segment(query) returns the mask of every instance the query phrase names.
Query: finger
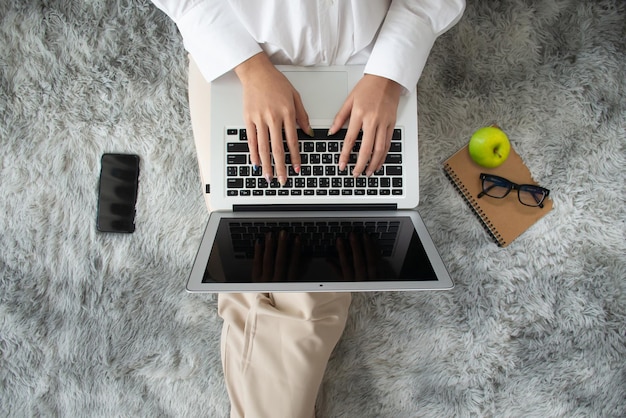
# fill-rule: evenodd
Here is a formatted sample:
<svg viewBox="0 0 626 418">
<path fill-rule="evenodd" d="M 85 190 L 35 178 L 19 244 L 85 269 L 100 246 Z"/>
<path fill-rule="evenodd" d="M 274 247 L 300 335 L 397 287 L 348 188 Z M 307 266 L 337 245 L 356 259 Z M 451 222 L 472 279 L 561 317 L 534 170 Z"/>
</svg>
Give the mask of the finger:
<svg viewBox="0 0 626 418">
<path fill-rule="evenodd" d="M 391 135 L 393 131 L 393 127 L 390 132 L 389 127 L 381 127 L 379 126 L 376 132 L 376 136 L 374 146 L 371 155 L 369 164 L 365 175 L 370 176 L 382 166 L 384 162 L 390 146 L 391 140 Z"/>
<path fill-rule="evenodd" d="M 275 261 L 274 270 L 274 274 L 273 279 L 278 282 L 286 280 L 285 278 L 287 267 L 287 234 L 285 230 L 281 230 L 278 235 L 278 240 Z"/>
<path fill-rule="evenodd" d="M 299 127 L 306 133 L 310 136 L 314 136 L 314 133 L 311 127 L 308 115 L 305 109 L 300 96 L 296 91 L 294 94 L 294 103 L 296 115 L 296 122 Z"/>
<path fill-rule="evenodd" d="M 258 150 L 258 146 L 256 126 L 251 122 L 246 123 L 246 133 L 247 139 L 250 155 L 250 161 L 254 168 L 259 167 L 261 163 Z"/>
<path fill-rule="evenodd" d="M 357 280 L 361 280 L 366 277 L 366 270 L 365 259 L 363 250 L 363 246 L 361 242 L 360 237 L 355 232 L 351 232 L 349 238 L 352 251 L 354 271 L 355 271 L 355 277 Z"/>
<path fill-rule="evenodd" d="M 299 151 L 299 147 L 297 133 L 295 124 L 288 120 L 285 123 L 285 136 L 291 159 L 291 164 L 295 173 L 299 174 L 301 166 L 301 159 Z"/>
<path fill-rule="evenodd" d="M 268 282 L 272 279 L 274 270 L 275 252 L 275 246 L 272 232 L 267 232 L 265 238 L 265 249 L 263 259 L 262 278 L 264 282 Z"/>
<path fill-rule="evenodd" d="M 344 125 L 351 114 L 353 105 L 353 100 L 351 95 L 344 103 L 336 115 L 330 128 L 328 134 L 331 135 L 337 132 Z"/>
<path fill-rule="evenodd" d="M 291 253 L 291 257 L 287 279 L 291 280 L 295 280 L 299 275 L 300 262 L 301 254 L 301 240 L 299 236 L 294 237 L 294 241 Z"/>
<path fill-rule="evenodd" d="M 283 143 L 282 122 L 280 123 L 273 123 L 270 127 L 270 132 L 272 149 L 271 149 L 274 162 L 275 173 L 281 185 L 285 184 L 287 176 L 286 172 L 285 159 L 284 145 Z"/>
<path fill-rule="evenodd" d="M 264 250 L 263 245 L 259 239 L 256 239 L 254 247 L 254 253 L 252 271 L 251 275 L 253 282 L 257 282 L 261 279 L 263 263 L 263 256 Z"/>
<path fill-rule="evenodd" d="M 355 143 L 358 137 L 362 124 L 360 120 L 354 118 L 354 115 L 350 121 L 344 140 L 342 149 L 339 160 L 339 169 L 342 171 L 346 169 Z"/>
<path fill-rule="evenodd" d="M 267 126 L 263 125 L 257 125 L 257 133 L 258 149 L 261 161 L 262 170 L 264 178 L 270 183 L 273 177 L 273 171 L 272 167 L 270 151 L 269 134 Z"/>
<path fill-rule="evenodd" d="M 365 169 L 369 160 L 370 160 L 375 142 L 375 135 L 376 131 L 375 127 L 365 126 L 364 123 L 362 138 L 360 148 L 358 155 L 357 161 L 354 168 L 353 175 L 355 178 L 361 175 Z"/>
</svg>

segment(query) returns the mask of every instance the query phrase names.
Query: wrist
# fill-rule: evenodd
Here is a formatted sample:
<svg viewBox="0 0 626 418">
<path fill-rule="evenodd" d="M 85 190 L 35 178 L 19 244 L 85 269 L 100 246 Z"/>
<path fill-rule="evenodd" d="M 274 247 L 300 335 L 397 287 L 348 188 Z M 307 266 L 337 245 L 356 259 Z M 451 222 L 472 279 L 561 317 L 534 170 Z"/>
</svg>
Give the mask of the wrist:
<svg viewBox="0 0 626 418">
<path fill-rule="evenodd" d="M 397 82 L 391 79 L 381 76 L 366 73 L 363 78 L 368 78 L 373 83 L 378 86 L 381 90 L 389 93 L 399 98 L 401 95 L 403 90 L 403 86 Z"/>
<path fill-rule="evenodd" d="M 261 52 L 254 55 L 235 67 L 234 71 L 242 83 L 249 79 L 256 74 L 270 67 L 273 68 L 273 65 L 269 59 L 265 52 Z"/>
</svg>

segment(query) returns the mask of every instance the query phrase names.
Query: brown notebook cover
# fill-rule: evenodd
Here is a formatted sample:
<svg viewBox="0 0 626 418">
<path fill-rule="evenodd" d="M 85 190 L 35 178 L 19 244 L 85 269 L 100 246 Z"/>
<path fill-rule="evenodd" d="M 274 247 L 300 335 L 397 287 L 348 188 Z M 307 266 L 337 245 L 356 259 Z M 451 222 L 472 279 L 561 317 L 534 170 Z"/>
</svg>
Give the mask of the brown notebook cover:
<svg viewBox="0 0 626 418">
<path fill-rule="evenodd" d="M 543 208 L 525 206 L 518 201 L 517 190 L 512 190 L 504 199 L 498 199 L 487 196 L 476 198 L 482 189 L 480 174 L 484 173 L 498 175 L 518 184 L 537 184 L 532 178 L 529 170 L 515 150 L 511 148 L 510 155 L 503 164 L 495 168 L 485 168 L 478 165 L 470 158 L 467 144 L 444 162 L 444 169 L 447 175 L 480 219 L 487 231 L 500 246 L 505 247 L 537 221 L 552 209 L 553 203 L 549 196 L 545 199 Z"/>
</svg>

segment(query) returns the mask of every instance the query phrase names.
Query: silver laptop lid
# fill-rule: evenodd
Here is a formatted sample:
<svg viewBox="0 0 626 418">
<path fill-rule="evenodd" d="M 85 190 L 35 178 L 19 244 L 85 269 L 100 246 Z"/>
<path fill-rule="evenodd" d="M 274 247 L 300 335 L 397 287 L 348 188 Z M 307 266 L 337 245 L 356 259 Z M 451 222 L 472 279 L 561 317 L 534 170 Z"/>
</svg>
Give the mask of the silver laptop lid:
<svg viewBox="0 0 626 418">
<path fill-rule="evenodd" d="M 326 211 L 317 212 L 212 212 L 187 285 L 187 291 L 194 292 L 364 291 L 385 290 L 445 290 L 453 287 L 452 281 L 417 211 L 416 210 L 348 212 Z"/>
</svg>

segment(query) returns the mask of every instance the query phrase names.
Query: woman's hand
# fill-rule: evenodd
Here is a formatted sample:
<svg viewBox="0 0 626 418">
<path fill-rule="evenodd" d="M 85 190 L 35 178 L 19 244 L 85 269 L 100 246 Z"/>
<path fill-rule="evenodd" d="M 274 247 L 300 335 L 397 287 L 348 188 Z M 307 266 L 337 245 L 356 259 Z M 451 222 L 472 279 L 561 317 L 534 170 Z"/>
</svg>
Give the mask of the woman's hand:
<svg viewBox="0 0 626 418">
<path fill-rule="evenodd" d="M 357 161 L 352 174 L 357 178 L 365 169 L 367 177 L 371 175 L 382 167 L 391 144 L 391 140 L 396 120 L 398 104 L 402 90 L 402 86 L 394 81 L 380 76 L 365 74 L 352 91 L 337 114 L 329 131 L 331 135 L 341 128 L 349 117 L 350 120 L 339 161 L 339 167 L 342 171 L 346 169 L 350 154 L 361 129 L 362 131 L 362 139 Z"/>
<path fill-rule="evenodd" d="M 254 166 L 262 166 L 263 175 L 269 183 L 274 176 L 271 160 L 270 149 L 274 159 L 276 175 L 280 184 L 284 185 L 287 178 L 287 169 L 285 163 L 285 154 L 283 144 L 283 128 L 291 159 L 291 163 L 295 172 L 299 174 L 301 162 L 298 146 L 298 139 L 296 129 L 296 124 L 305 132 L 312 134 L 308 116 L 304 108 L 299 94 L 284 75 L 274 67 L 265 53 L 259 53 L 236 67 L 235 72 L 242 82 L 244 115 L 251 161 Z"/>
</svg>

